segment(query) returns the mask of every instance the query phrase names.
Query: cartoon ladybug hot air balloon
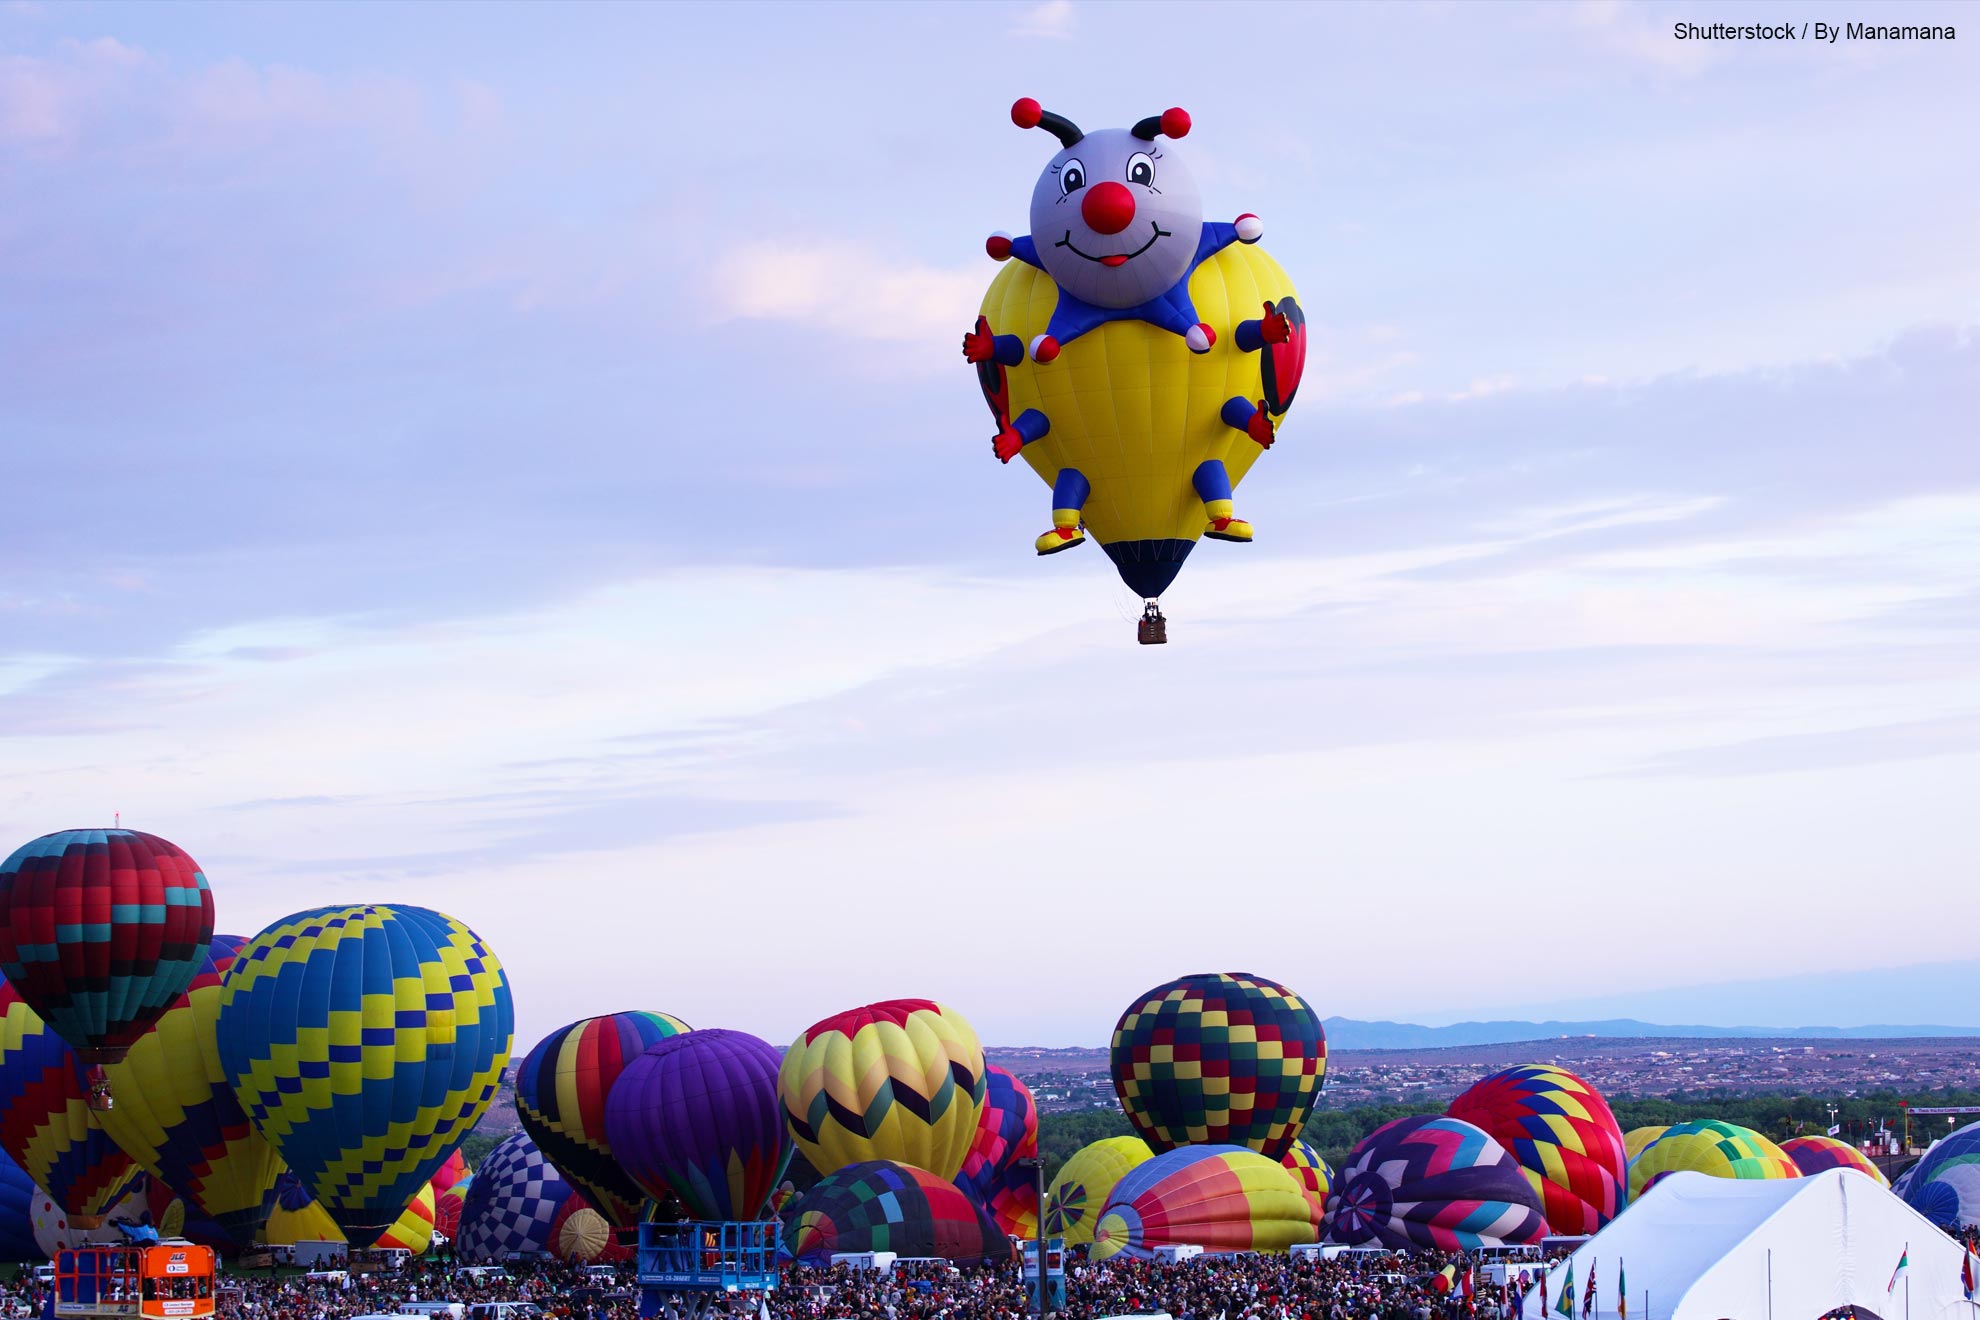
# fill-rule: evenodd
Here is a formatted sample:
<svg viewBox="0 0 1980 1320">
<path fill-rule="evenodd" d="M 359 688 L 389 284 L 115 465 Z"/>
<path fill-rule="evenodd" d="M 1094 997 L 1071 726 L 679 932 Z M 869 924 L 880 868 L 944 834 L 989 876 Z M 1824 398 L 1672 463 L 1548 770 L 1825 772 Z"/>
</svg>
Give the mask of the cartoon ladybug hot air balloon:
<svg viewBox="0 0 1980 1320">
<path fill-rule="evenodd" d="M 45 835 L 17 849 L 0 867 L 0 969 L 28 1006 L 73 1049 L 90 1074 L 90 1105 L 100 1109 L 112 1103 L 102 1066 L 116 1062 L 189 987 L 206 959 L 214 930 L 214 906 L 205 876 L 186 851 L 155 835 L 115 828 L 71 830 Z"/>
<path fill-rule="evenodd" d="M 992 452 L 1004 463 L 1020 455 L 1052 490 L 1052 526 L 1033 543 L 1040 556 L 1071 550 L 1093 535 L 1128 586 L 1146 599 L 1140 641 L 1167 640 L 1158 601 L 1201 537 L 1246 544 L 1254 538 L 1251 524 L 1235 515 L 1234 489 L 1275 438 L 1299 384 L 1306 358 L 1306 319 L 1287 274 L 1258 247 L 1263 223 L 1249 212 L 1230 222 L 1208 222 L 1184 155 L 1173 145 L 1191 130 L 1191 116 L 1176 107 L 1127 127 L 1088 132 L 1026 97 L 1011 107 L 1013 123 L 1050 132 L 1062 144 L 1035 182 L 1028 236 L 992 235 L 985 246 L 992 259 L 1010 262 L 996 277 L 962 346 L 997 425 Z"/>
</svg>

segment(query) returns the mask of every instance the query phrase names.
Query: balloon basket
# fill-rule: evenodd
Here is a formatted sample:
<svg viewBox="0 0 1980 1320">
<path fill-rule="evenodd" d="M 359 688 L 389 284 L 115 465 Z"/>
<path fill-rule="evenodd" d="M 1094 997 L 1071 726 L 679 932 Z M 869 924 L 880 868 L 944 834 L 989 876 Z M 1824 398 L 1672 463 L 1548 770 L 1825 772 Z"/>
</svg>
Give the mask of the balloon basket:
<svg viewBox="0 0 1980 1320">
<path fill-rule="evenodd" d="M 1143 645 L 1167 644 L 1167 640 L 1166 619 L 1160 608 L 1159 601 L 1155 599 L 1148 599 L 1145 604 L 1143 613 L 1137 625 L 1137 641 Z"/>
<path fill-rule="evenodd" d="M 106 1112 L 114 1109 L 114 1099 L 107 1074 L 101 1066 L 93 1066 L 88 1069 L 87 1078 L 88 1089 L 87 1098 L 87 1105 L 90 1110 L 97 1112 Z"/>
</svg>

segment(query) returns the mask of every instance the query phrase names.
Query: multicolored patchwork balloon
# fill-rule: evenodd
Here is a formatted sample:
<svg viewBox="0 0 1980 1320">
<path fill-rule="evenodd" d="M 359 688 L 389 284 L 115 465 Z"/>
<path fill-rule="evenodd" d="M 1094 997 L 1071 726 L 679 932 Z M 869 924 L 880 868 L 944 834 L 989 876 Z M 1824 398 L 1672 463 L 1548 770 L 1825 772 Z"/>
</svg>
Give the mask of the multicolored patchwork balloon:
<svg viewBox="0 0 1980 1320">
<path fill-rule="evenodd" d="M 610 1145 L 604 1118 L 609 1094 L 624 1069 L 657 1042 L 690 1031 L 688 1024 L 668 1014 L 651 1011 L 628 1011 L 579 1020 L 552 1033 L 532 1050 L 518 1070 L 516 1085 L 517 1116 L 537 1146 L 614 1228 L 633 1228 L 639 1221 L 646 1195 L 620 1166 Z"/>
<path fill-rule="evenodd" d="M 1969 1125 L 1936 1142 L 1910 1170 L 1901 1188 L 1904 1200 L 1933 1223 L 1956 1230 L 1980 1227 L 1980 1125 Z"/>
<path fill-rule="evenodd" d="M 524 1133 L 515 1133 L 496 1145 L 472 1178 L 462 1210 L 455 1252 L 469 1263 L 490 1264 L 505 1262 L 513 1254 L 548 1250 L 559 1213 L 575 1192 Z"/>
<path fill-rule="evenodd" d="M 939 1257 L 965 1263 L 1002 1263 L 1012 1259 L 1012 1245 L 986 1211 L 957 1186 L 927 1171 L 890 1161 L 867 1161 L 844 1166 L 815 1185 L 800 1198 L 785 1218 L 784 1251 L 804 1265 L 823 1265 L 837 1252 L 889 1251 L 905 1257 Z"/>
<path fill-rule="evenodd" d="M 784 1174 L 793 1150 L 778 1099 L 779 1051 L 748 1032 L 715 1029 L 687 1033 L 660 1040 L 625 1067 L 610 1091 L 604 1116 L 605 1135 L 623 1170 L 645 1194 L 659 1201 L 676 1196 L 695 1219 L 755 1220 Z"/>
<path fill-rule="evenodd" d="M 1137 1136 L 1120 1136 L 1092 1142 L 1075 1152 L 1060 1169 L 1047 1191 L 1046 1234 L 1063 1238 L 1067 1246 L 1091 1244 L 1100 1213 L 1116 1185 L 1130 1171 L 1154 1157 L 1146 1142 Z"/>
<path fill-rule="evenodd" d="M 956 1182 L 990 1211 L 1009 1235 L 1035 1237 L 1038 1197 L 1036 1172 L 1032 1169 L 1017 1167 L 1017 1161 L 1037 1158 L 1037 1105 L 1028 1087 L 1016 1076 L 996 1065 L 986 1066 L 986 1092 L 975 1135 Z"/>
<path fill-rule="evenodd" d="M 1451 1251 L 1534 1244 L 1546 1235 L 1547 1225 L 1538 1195 L 1511 1153 L 1478 1127 L 1453 1117 L 1418 1115 L 1385 1123 L 1356 1146 L 1340 1173 L 1327 1206 L 1329 1238 L 1346 1246 L 1372 1242 L 1398 1251 L 1420 1248 Z"/>
<path fill-rule="evenodd" d="M 1325 1034 L 1318 1016 L 1301 998 L 1282 985 L 1248 973 L 1188 975 L 1147 992 L 1122 1015 L 1113 1034 L 1109 1066 L 1122 1107 L 1137 1131 L 1158 1154 L 1186 1144 L 1242 1144 L 1278 1162 L 1301 1132 L 1323 1084 L 1327 1058 Z"/>
<path fill-rule="evenodd" d="M 91 1067 L 115 1062 L 190 985 L 206 957 L 214 931 L 214 907 L 206 879 L 188 853 L 162 838 L 135 831 L 94 829 L 57 832 L 29 842 L 0 864 L 0 969 L 33 1011 Z"/>
<path fill-rule="evenodd" d="M 436 1219 L 436 1194 L 430 1181 L 419 1192 L 395 1221 L 377 1239 L 376 1246 L 387 1248 L 402 1248 L 417 1256 L 425 1254 L 431 1245 Z"/>
<path fill-rule="evenodd" d="M 1804 1177 L 1835 1168 L 1847 1168 L 1865 1174 L 1887 1188 L 1890 1184 L 1885 1175 L 1869 1157 L 1849 1143 L 1824 1135 L 1795 1137 L 1780 1143 L 1780 1149 L 1789 1156 Z"/>
<path fill-rule="evenodd" d="M 1547 1063 L 1510 1067 L 1482 1079 L 1457 1097 L 1447 1109 L 1448 1115 L 1484 1130 L 1515 1157 L 1539 1195 L 1550 1229 L 1559 1235 L 1593 1234 L 1619 1214 L 1627 1201 L 1628 1159 L 1621 1130 L 1605 1099 L 1583 1078 Z"/>
<path fill-rule="evenodd" d="M 131 1190 L 134 1180 L 143 1176 L 130 1158 L 94 1120 L 86 1068 L 68 1044 L 45 1024 L 9 982 L 0 982 L 0 1146 L 78 1227 L 89 1227 Z"/>
<path fill-rule="evenodd" d="M 856 1008 L 819 1022 L 802 1034 L 785 1054 L 778 1082 L 784 1115 L 799 1149 L 817 1172 L 828 1175 L 851 1164 L 883 1160 L 910 1165 L 949 1181 L 959 1173 L 975 1136 L 987 1085 L 982 1047 L 974 1030 L 956 1011 L 929 1000 L 901 999 Z"/>
<path fill-rule="evenodd" d="M 282 919 L 243 946 L 224 979 L 216 1034 L 222 1067 L 248 1117 L 357 1246 L 371 1246 L 446 1162 L 492 1101 L 509 1058 L 514 1026 L 509 984 L 500 962 L 471 929 L 445 914 L 410 906 L 357 905 L 316 909 Z"/>
<path fill-rule="evenodd" d="M 1331 1191 L 1334 1176 L 1333 1171 L 1305 1139 L 1296 1139 L 1281 1162 L 1287 1168 L 1324 1213 L 1325 1203 Z"/>
<path fill-rule="evenodd" d="M 1322 1213 L 1286 1166 L 1242 1146 L 1187 1146 L 1156 1156 L 1134 1168 L 1117 1182 L 1095 1226 L 1091 1255 L 1096 1262 L 1120 1254 L 1136 1259 L 1151 1259 L 1160 1245 L 1194 1244 L 1209 1252 L 1282 1252 L 1292 1246 L 1319 1240 Z"/>
<path fill-rule="evenodd" d="M 1717 1177 L 1740 1179 L 1772 1179 L 1800 1177 L 1800 1171 L 1792 1159 L 1769 1139 L 1748 1128 L 1715 1120 L 1697 1120 L 1671 1126 L 1629 1164 L 1629 1194 L 1632 1201 L 1657 1181 L 1672 1172 L 1693 1171 Z"/>
<path fill-rule="evenodd" d="M 221 1065 L 216 1032 L 224 978 L 246 940 L 239 936 L 217 935 L 191 985 L 130 1048 L 125 1059 L 106 1068 L 116 1099 L 114 1107 L 94 1115 L 103 1129 L 155 1179 L 182 1196 L 217 1223 L 236 1250 L 254 1243 L 275 1204 L 274 1186 L 284 1168 L 280 1156 L 250 1123 Z"/>
</svg>

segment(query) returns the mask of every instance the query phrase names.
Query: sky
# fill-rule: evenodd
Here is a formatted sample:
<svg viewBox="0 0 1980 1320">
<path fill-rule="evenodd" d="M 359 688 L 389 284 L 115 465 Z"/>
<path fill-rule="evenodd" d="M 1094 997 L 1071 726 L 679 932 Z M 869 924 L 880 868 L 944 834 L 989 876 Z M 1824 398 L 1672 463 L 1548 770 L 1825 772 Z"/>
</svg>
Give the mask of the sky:
<svg viewBox="0 0 1980 1320">
<path fill-rule="evenodd" d="M 1877 21 L 1956 23 L 1955 42 L 1680 43 L 1673 22 L 1863 21 L 1862 7 L 1758 4 L 1332 5 L 122 5 L 4 0 L 0 42 L 0 850 L 52 830 L 121 821 L 174 839 L 201 861 L 228 932 L 336 901 L 423 903 L 467 920 L 510 971 L 521 1051 L 568 1019 L 637 1006 L 787 1041 L 812 1020 L 879 997 L 940 998 L 995 1044 L 1097 1045 L 1139 991 L 1189 971 L 1250 970 L 1289 983 L 1326 1015 L 1440 1022 L 1526 1010 L 1775 1025 L 1980 1021 L 1974 951 L 1980 658 L 1980 4 L 1879 5 Z M 1007 117 L 1024 94 L 1094 129 L 1185 106 L 1188 154 L 1212 219 L 1254 211 L 1307 309 L 1314 348 L 1296 407 L 1238 494 L 1254 545 L 1205 544 L 1165 598 L 1172 644 L 1136 647 L 1133 599 L 1095 548 L 1039 559 L 1047 488 L 989 455 L 987 414 L 956 348 L 994 271 L 982 238 L 1021 228 L 1050 143 Z"/>
</svg>

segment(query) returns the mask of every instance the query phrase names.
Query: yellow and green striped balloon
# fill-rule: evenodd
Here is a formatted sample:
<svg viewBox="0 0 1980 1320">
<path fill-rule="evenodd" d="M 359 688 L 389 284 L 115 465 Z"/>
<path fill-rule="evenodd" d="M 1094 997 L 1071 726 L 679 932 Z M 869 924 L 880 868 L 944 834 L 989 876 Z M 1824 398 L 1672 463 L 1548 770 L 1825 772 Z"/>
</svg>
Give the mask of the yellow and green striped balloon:
<svg viewBox="0 0 1980 1320">
<path fill-rule="evenodd" d="M 370 1246 L 400 1216 L 474 1126 L 493 1098 L 510 1057 L 514 1010 L 502 964 L 472 930 L 454 918 L 421 907 L 357 904 L 312 910 L 281 919 L 243 947 L 223 983 L 217 1033 L 221 1062 L 244 1112 L 355 1245 Z"/>
</svg>

